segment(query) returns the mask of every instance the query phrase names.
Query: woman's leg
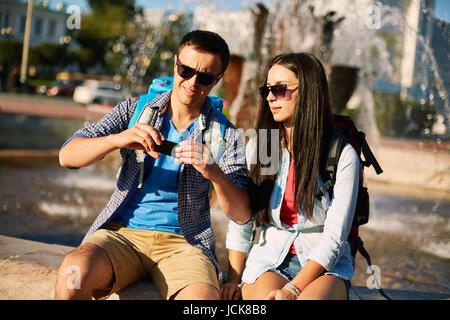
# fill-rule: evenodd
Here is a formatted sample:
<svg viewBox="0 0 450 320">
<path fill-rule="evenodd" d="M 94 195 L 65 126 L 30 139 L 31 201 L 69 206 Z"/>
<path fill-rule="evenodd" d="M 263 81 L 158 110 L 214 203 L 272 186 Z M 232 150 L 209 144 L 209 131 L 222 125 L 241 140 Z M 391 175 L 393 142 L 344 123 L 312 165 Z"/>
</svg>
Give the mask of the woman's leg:
<svg viewBox="0 0 450 320">
<path fill-rule="evenodd" d="M 316 279 L 309 284 L 301 293 L 298 298 L 300 300 L 347 300 L 347 288 L 344 280 L 336 276 L 332 275 L 322 275 Z"/>
<path fill-rule="evenodd" d="M 253 284 L 244 283 L 242 287 L 242 300 L 260 300 L 265 299 L 269 292 L 273 290 L 280 289 L 288 282 L 287 280 L 276 273 L 271 271 L 267 271 L 260 276 Z"/>
</svg>

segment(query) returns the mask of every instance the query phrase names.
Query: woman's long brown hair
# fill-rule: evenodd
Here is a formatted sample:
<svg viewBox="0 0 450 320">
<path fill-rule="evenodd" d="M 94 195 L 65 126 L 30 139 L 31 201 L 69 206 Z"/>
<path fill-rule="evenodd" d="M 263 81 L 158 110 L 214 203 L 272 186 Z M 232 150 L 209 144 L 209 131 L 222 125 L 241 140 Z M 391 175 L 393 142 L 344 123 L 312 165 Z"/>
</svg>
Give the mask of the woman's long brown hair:
<svg viewBox="0 0 450 320">
<path fill-rule="evenodd" d="M 314 55 L 307 53 L 290 53 L 276 56 L 270 63 L 268 70 L 274 65 L 281 65 L 295 73 L 298 79 L 298 97 L 294 114 L 292 118 L 293 132 L 291 140 L 293 156 L 295 163 L 295 191 L 294 206 L 299 212 L 303 212 L 308 219 L 313 215 L 318 172 L 323 175 L 333 124 L 326 73 L 321 63 Z M 277 174 L 269 175 L 261 175 L 261 168 L 271 165 L 262 165 L 259 158 L 259 143 L 260 135 L 257 134 L 257 163 L 250 167 L 250 195 L 253 212 L 257 221 L 261 223 L 270 223 L 269 202 Z M 259 134 L 260 129 L 267 129 L 268 135 L 267 146 L 269 155 L 273 152 L 279 152 L 281 157 L 282 143 L 284 128 L 283 123 L 274 121 L 267 100 L 261 100 L 256 125 L 256 130 Z M 271 150 L 271 129 L 279 129 L 279 137 L 278 150 Z M 267 83 L 267 71 L 264 86 Z"/>
</svg>

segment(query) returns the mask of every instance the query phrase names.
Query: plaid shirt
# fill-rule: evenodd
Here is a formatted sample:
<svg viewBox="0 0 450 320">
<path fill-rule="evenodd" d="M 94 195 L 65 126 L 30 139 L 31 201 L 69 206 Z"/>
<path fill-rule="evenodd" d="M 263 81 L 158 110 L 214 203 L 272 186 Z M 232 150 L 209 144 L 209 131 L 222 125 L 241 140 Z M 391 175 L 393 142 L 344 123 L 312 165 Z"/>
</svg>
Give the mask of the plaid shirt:
<svg viewBox="0 0 450 320">
<path fill-rule="evenodd" d="M 211 225 L 209 196 L 208 198 L 209 181 L 191 165 L 181 165 L 178 184 L 178 218 L 180 229 L 188 243 L 201 249 L 211 260 L 217 268 L 219 282 L 223 282 L 225 278 L 225 272 L 218 263 L 215 251 L 215 238 Z M 120 152 L 123 162 L 122 169 L 115 190 L 106 206 L 96 219 L 85 236 L 83 241 L 113 218 L 120 208 L 131 196 L 137 187 L 139 176 L 139 165 L 136 159 L 136 152 L 121 148 Z M 237 187 L 246 190 L 248 173 L 245 163 L 245 145 L 238 129 L 228 121 L 226 127 L 224 139 L 226 144 L 218 165 Z M 131 98 L 116 106 L 98 122 L 90 124 L 76 132 L 66 143 L 77 136 L 92 137 L 98 137 L 118 133 L 127 129 L 130 120 L 137 105 L 138 98 Z M 207 98 L 198 120 L 188 140 L 202 141 L 204 131 L 208 129 L 208 117 L 211 111 L 211 102 Z M 159 130 L 161 126 L 161 116 L 169 105 L 171 91 L 162 94 L 149 103 L 152 108 L 158 108 L 158 116 L 151 125 Z M 146 169 L 148 166 L 148 156 L 146 156 Z"/>
</svg>

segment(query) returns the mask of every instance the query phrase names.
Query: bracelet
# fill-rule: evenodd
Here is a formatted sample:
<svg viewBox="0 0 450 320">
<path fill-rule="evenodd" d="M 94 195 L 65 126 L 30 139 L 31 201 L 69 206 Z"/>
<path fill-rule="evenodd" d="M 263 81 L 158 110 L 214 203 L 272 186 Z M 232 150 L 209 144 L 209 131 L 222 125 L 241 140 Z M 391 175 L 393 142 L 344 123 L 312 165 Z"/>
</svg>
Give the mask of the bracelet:
<svg viewBox="0 0 450 320">
<path fill-rule="evenodd" d="M 288 291 L 297 297 L 299 296 L 301 292 L 295 285 L 290 282 L 289 282 L 281 289 L 284 289 Z"/>
</svg>

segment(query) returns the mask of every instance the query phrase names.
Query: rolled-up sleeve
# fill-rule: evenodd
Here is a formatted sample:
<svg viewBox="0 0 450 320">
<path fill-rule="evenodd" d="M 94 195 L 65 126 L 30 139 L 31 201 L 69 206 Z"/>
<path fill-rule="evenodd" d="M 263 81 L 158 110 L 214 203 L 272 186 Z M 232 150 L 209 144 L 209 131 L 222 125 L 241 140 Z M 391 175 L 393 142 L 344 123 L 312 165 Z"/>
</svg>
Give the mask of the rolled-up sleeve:
<svg viewBox="0 0 450 320">
<path fill-rule="evenodd" d="M 133 113 L 136 108 L 138 99 L 134 98 L 131 98 L 127 100 L 120 103 L 110 111 L 101 119 L 97 122 L 88 124 L 84 127 L 78 130 L 68 139 L 63 143 L 60 149 L 64 148 L 69 142 L 75 138 L 80 137 L 92 138 L 97 137 L 106 136 L 111 134 L 118 133 L 126 129 L 128 125 L 130 119 Z M 69 169 L 80 169 L 77 167 L 69 167 Z"/>
<path fill-rule="evenodd" d="M 338 165 L 333 195 L 324 224 L 324 231 L 318 243 L 308 254 L 307 258 L 315 261 L 321 265 L 329 272 L 337 262 L 342 253 L 343 247 L 349 235 L 355 211 L 359 185 L 359 168 L 360 160 L 354 148 L 349 144 L 347 144 L 341 154 Z"/>
<path fill-rule="evenodd" d="M 254 219 L 253 216 L 247 223 L 243 224 L 239 224 L 231 220 L 229 220 L 226 236 L 226 248 L 229 249 L 245 253 L 247 254 L 250 250 L 253 244 L 251 240 L 253 223 Z"/>
<path fill-rule="evenodd" d="M 228 177 L 235 185 L 243 190 L 248 190 L 248 172 L 246 164 L 245 153 L 245 146 L 244 141 L 238 129 L 231 125 L 230 123 L 225 133 L 226 148 L 224 149 L 224 153 L 220 160 L 219 165 L 223 171 Z"/>
<path fill-rule="evenodd" d="M 137 105 L 137 98 L 131 98 L 117 105 L 97 122 L 88 124 L 84 127 L 75 132 L 73 136 L 66 141 L 64 143 L 61 148 L 63 148 L 68 142 L 77 137 L 99 137 L 121 132 L 127 128 L 130 119 Z"/>
</svg>

